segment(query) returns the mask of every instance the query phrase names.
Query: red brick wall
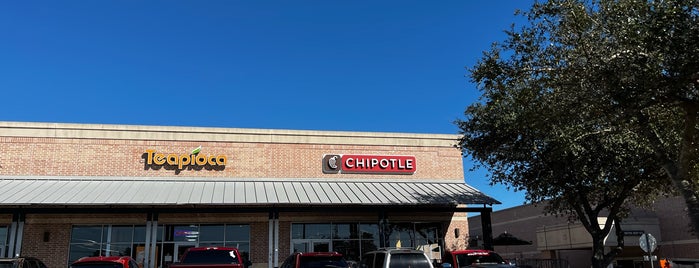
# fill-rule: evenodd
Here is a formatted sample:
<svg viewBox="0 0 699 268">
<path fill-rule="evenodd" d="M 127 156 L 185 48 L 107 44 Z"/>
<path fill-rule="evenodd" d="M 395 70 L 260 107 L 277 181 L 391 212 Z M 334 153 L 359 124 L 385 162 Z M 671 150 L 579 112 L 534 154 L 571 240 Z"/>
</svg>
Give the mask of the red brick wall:
<svg viewBox="0 0 699 268">
<path fill-rule="evenodd" d="M 279 259 L 280 265 L 285 259 L 291 250 L 291 222 L 285 221 L 279 221 Z"/>
<path fill-rule="evenodd" d="M 454 219 L 449 223 L 448 227 L 445 231 L 445 250 L 451 250 L 466 249 L 468 244 L 469 234 L 469 230 L 467 218 L 467 213 L 454 213 Z M 456 237 L 455 229 L 459 228 L 459 237 Z"/>
<path fill-rule="evenodd" d="M 21 254 L 27 256 L 36 257 L 42 260 L 49 268 L 60 267 L 66 267 L 68 260 L 69 245 L 71 228 L 71 224 L 61 223 L 43 223 L 39 224 L 25 224 Z M 48 233 L 49 241 L 44 241 L 44 233 Z"/>
<path fill-rule="evenodd" d="M 366 154 L 389 155 L 415 155 L 417 172 L 412 175 L 390 175 L 389 178 L 404 179 L 463 179 L 463 165 L 459 150 L 447 147 L 364 146 L 348 145 L 294 144 L 160 141 L 131 140 L 72 139 L 0 137 L 0 175 L 55 176 L 108 176 L 169 177 L 175 176 L 190 177 L 272 178 L 386 178 L 386 175 L 368 175 L 322 174 L 321 163 L 323 154 Z M 178 172 L 161 168 L 156 170 L 146 167 L 144 155 L 149 148 L 163 153 L 187 154 L 200 145 L 202 146 L 201 154 L 226 155 L 228 162 L 224 170 L 195 170 L 185 169 Z"/>
<path fill-rule="evenodd" d="M 269 231 L 269 226 L 267 222 L 263 223 L 259 222 L 250 225 L 251 233 L 251 255 L 253 264 L 266 263 L 268 262 L 268 253 L 267 255 L 269 245 L 268 241 Z"/>
</svg>

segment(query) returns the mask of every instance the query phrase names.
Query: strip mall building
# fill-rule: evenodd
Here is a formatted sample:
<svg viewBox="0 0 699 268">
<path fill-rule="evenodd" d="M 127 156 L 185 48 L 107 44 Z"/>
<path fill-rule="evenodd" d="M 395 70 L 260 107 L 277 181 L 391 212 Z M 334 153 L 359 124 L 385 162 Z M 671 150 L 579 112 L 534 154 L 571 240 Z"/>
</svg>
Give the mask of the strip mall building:
<svg viewBox="0 0 699 268">
<path fill-rule="evenodd" d="M 467 212 L 477 212 L 484 217 L 482 228 L 489 234 L 491 205 L 499 202 L 464 183 L 463 163 L 460 151 L 454 148 L 457 135 L 208 128 L 8 122 L 0 123 L 0 257 L 31 256 L 44 260 L 49 267 L 63 267 L 80 257 L 100 255 L 126 255 L 134 257 L 143 267 L 156 268 L 173 261 L 187 248 L 197 246 L 237 246 L 256 268 L 277 267 L 286 256 L 295 251 L 339 251 L 351 260 L 358 260 L 363 252 L 389 246 L 420 248 L 438 258 L 440 250 L 466 248 L 468 231 Z"/>
</svg>

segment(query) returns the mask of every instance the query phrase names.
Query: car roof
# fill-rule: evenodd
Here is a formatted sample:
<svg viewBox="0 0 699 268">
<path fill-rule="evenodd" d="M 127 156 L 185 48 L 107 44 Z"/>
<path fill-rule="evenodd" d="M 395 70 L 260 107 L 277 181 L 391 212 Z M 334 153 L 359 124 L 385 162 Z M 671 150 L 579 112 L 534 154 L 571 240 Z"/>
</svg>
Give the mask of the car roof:
<svg viewBox="0 0 699 268">
<path fill-rule="evenodd" d="M 383 252 L 388 252 L 392 254 L 395 253 L 424 253 L 423 251 L 409 248 L 382 248 L 366 253 Z"/>
<path fill-rule="evenodd" d="M 92 262 L 108 262 L 123 263 L 127 262 L 132 258 L 128 256 L 97 256 L 95 257 L 85 257 L 81 258 L 71 264 L 78 264 Z"/>
<path fill-rule="evenodd" d="M 481 254 L 485 255 L 495 253 L 494 251 L 482 249 L 472 249 L 468 250 L 461 250 L 447 251 L 447 253 L 456 254 L 454 255 L 465 254 L 472 254 L 476 255 Z"/>
<path fill-rule="evenodd" d="M 295 254 L 301 256 L 342 256 L 342 254 L 337 252 L 297 252 L 293 254 Z"/>
<path fill-rule="evenodd" d="M 189 251 L 198 251 L 215 250 L 237 250 L 237 248 L 231 247 L 191 247 L 193 248 L 188 248 Z"/>
</svg>

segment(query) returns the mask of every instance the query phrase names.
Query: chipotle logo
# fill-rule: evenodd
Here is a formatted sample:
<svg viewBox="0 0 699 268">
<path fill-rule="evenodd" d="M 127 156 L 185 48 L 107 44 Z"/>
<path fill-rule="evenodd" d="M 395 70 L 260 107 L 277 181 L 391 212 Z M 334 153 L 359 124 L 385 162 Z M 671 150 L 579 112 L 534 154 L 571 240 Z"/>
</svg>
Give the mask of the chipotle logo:
<svg viewBox="0 0 699 268">
<path fill-rule="evenodd" d="M 327 154 L 323 156 L 323 173 L 329 174 L 342 173 L 357 173 L 380 174 L 413 174 L 416 169 L 416 162 L 414 156 L 399 156 L 367 155 Z"/>
</svg>

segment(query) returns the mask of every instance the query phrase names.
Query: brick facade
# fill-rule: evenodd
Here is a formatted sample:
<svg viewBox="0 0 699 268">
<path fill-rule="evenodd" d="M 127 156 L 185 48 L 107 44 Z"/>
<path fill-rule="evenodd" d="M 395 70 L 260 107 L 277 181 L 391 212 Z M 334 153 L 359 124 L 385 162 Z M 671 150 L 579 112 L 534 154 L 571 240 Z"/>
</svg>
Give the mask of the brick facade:
<svg viewBox="0 0 699 268">
<path fill-rule="evenodd" d="M 0 176 L 74 177 L 88 180 L 92 177 L 147 177 L 236 179 L 277 178 L 356 179 L 433 181 L 438 180 L 464 180 L 461 152 L 455 147 L 457 135 L 270 130 L 140 126 L 60 124 L 0 122 Z M 47 260 L 48 267 L 64 267 L 68 261 L 71 228 L 75 224 L 126 224 L 143 225 L 147 220 L 146 214 L 27 214 L 21 254 Z M 229 214 L 224 213 L 196 214 L 160 213 L 157 224 L 185 224 L 240 223 L 249 224 L 251 233 L 251 257 L 255 267 L 267 267 L 270 256 L 268 238 L 269 219 L 267 213 Z M 321 161 L 324 154 L 398 155 L 415 156 L 416 173 L 408 175 L 340 174 L 324 174 L 321 169 Z M 279 262 L 283 261 L 290 250 L 290 226 L 294 222 L 355 221 L 360 219 L 370 222 L 377 221 L 377 213 L 346 214 L 340 210 L 336 213 L 279 214 Z M 445 244 L 452 249 L 464 246 L 467 241 L 468 222 L 465 213 L 423 213 L 419 215 L 392 213 L 391 219 L 397 221 L 435 221 L 444 223 Z M 147 164 L 147 150 L 168 154 L 188 154 L 200 145 L 202 155 L 226 156 L 227 164 L 220 169 L 196 168 L 175 169 Z M 12 221 L 12 214 L 6 214 L 0 209 L 0 225 L 9 225 Z M 455 228 L 460 229 L 460 237 L 455 236 Z"/>
<path fill-rule="evenodd" d="M 64 267 L 68 260 L 67 254 L 69 246 L 71 228 L 72 224 L 68 223 L 28 223 L 25 225 L 22 249 L 22 254 L 26 256 L 33 256 L 41 259 L 49 267 Z"/>
<path fill-rule="evenodd" d="M 68 139 L 0 137 L 0 149 L 2 149 L 0 175 L 43 176 L 119 176 L 142 177 L 213 177 L 236 178 L 357 178 L 357 175 L 350 177 L 343 174 L 322 174 L 321 169 L 321 159 L 324 154 L 412 155 L 418 159 L 417 170 L 413 175 L 396 175 L 400 179 L 429 179 L 434 180 L 463 178 L 463 167 L 459 151 L 453 148 L 427 148 L 421 147 L 334 145 L 304 144 L 278 144 L 219 142 L 140 141 L 124 140 Z M 200 170 L 185 168 L 181 171 L 147 166 L 144 155 L 149 148 L 162 153 L 186 154 L 198 146 L 202 146 L 202 154 L 227 155 L 227 164 L 223 170 Z M 386 178 L 386 175 L 365 175 L 360 178 Z"/>
</svg>

